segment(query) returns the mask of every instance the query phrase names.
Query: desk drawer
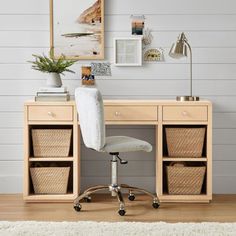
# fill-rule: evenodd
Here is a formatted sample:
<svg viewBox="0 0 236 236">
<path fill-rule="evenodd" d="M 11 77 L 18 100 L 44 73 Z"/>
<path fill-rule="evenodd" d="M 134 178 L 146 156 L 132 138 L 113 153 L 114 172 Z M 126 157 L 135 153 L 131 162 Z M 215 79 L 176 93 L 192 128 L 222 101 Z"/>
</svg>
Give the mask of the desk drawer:
<svg viewBox="0 0 236 236">
<path fill-rule="evenodd" d="M 73 107 L 71 106 L 29 106 L 28 109 L 28 120 L 35 121 L 72 121 L 73 119 Z"/>
<path fill-rule="evenodd" d="M 157 120 L 157 107 L 155 106 L 105 106 L 105 120 L 112 121 L 144 121 L 142 120 L 149 121 L 153 121 Z"/>
<path fill-rule="evenodd" d="M 207 121 L 208 117 L 207 112 L 207 106 L 163 106 L 163 121 Z"/>
</svg>

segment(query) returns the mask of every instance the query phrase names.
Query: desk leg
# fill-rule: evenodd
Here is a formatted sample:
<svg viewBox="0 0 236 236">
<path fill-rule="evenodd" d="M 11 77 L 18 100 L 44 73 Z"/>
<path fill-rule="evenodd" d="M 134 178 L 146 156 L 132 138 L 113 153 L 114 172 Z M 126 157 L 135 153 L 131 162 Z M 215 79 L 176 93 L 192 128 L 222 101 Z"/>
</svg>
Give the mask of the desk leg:
<svg viewBox="0 0 236 236">
<path fill-rule="evenodd" d="M 156 132 L 156 188 L 157 196 L 161 196 L 163 193 L 163 164 L 162 160 L 163 152 L 163 134 L 162 115 L 162 106 L 159 106 L 158 113 L 158 124 L 156 127 L 155 134 Z"/>
</svg>

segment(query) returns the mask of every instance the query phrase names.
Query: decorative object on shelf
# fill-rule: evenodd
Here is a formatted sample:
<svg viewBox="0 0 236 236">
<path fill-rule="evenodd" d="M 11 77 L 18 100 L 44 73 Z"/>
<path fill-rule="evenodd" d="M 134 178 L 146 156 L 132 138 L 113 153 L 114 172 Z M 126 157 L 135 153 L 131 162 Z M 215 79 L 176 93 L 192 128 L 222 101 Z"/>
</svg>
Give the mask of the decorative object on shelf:
<svg viewBox="0 0 236 236">
<path fill-rule="evenodd" d="M 35 58 L 35 61 L 30 61 L 28 62 L 32 63 L 32 69 L 40 71 L 46 73 L 48 73 L 47 84 L 47 86 L 52 87 L 61 87 L 62 85 L 60 74 L 64 74 L 62 73 L 65 72 L 76 73 L 68 68 L 76 62 L 73 60 L 66 60 L 65 56 L 63 55 L 61 55 L 58 59 L 50 58 L 44 55 L 34 55 L 33 53 L 33 57 Z"/>
<path fill-rule="evenodd" d="M 92 69 L 91 73 L 95 76 L 111 76 L 111 67 L 109 62 L 105 62 L 103 63 L 99 62 L 99 63 L 92 62 L 91 65 L 91 71 Z"/>
<path fill-rule="evenodd" d="M 192 50 L 190 45 L 188 42 L 186 37 L 184 33 L 182 32 L 179 36 L 177 40 L 172 46 L 169 53 L 169 56 L 176 59 L 179 59 L 183 57 L 187 57 L 187 49 L 189 49 L 190 63 L 190 95 L 186 96 L 177 96 L 177 101 L 199 101 L 199 97 L 197 96 L 193 96 L 192 93 Z"/>
<path fill-rule="evenodd" d="M 117 66 L 141 66 L 142 64 L 142 38 L 140 37 L 131 38 L 133 37 L 129 38 L 115 38 L 114 41 L 114 65 Z"/>
<path fill-rule="evenodd" d="M 153 39 L 153 36 L 150 29 L 149 28 L 145 28 L 147 29 L 144 29 L 143 34 L 143 40 L 142 38 L 143 42 L 144 47 L 145 46 L 150 45 Z"/>
<path fill-rule="evenodd" d="M 95 77 L 92 73 L 92 71 L 91 66 L 82 66 L 81 69 L 81 73 L 82 85 L 94 85 L 95 83 Z"/>
<path fill-rule="evenodd" d="M 156 49 L 152 48 L 154 49 L 149 49 L 145 51 L 144 56 L 144 61 L 164 61 L 164 52 L 162 48 L 154 48 Z"/>
<path fill-rule="evenodd" d="M 53 56 L 57 59 L 59 55 L 63 54 L 70 59 L 87 59 L 91 60 L 100 59 L 104 59 L 104 0 L 80 0 L 76 1 L 72 0 L 50 0 L 50 12 L 51 48 L 53 51 Z"/>
<path fill-rule="evenodd" d="M 131 15 L 132 23 L 132 35 L 143 35 L 143 33 L 145 22 L 145 16 L 143 15 Z"/>
</svg>

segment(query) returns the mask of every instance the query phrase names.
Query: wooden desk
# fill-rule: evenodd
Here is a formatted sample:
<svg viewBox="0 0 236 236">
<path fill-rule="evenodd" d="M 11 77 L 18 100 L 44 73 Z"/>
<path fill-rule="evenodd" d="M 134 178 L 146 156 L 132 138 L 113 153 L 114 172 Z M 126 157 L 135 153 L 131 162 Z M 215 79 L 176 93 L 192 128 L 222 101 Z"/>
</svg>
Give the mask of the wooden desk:
<svg viewBox="0 0 236 236">
<path fill-rule="evenodd" d="M 159 197 L 162 202 L 209 202 L 212 198 L 212 105 L 210 101 L 188 102 L 180 102 L 169 100 L 104 100 L 106 124 L 119 125 L 154 125 L 156 130 L 156 169 L 157 173 L 156 184 L 156 190 Z M 34 102 L 30 101 L 25 103 L 25 107 L 24 148 L 25 152 L 24 157 L 24 199 L 27 201 L 71 201 L 78 196 L 80 189 L 80 143 L 79 126 L 76 108 L 74 101 L 66 102 Z M 37 195 L 33 194 L 32 187 L 30 183 L 29 166 L 36 161 L 66 161 L 70 162 L 73 167 L 73 182 L 70 193 L 62 195 Z M 163 147 L 166 145 L 166 141 L 163 139 L 164 127 L 170 125 L 202 125 L 206 127 L 206 152 L 204 157 L 200 158 L 173 158 L 167 157 Z M 73 130 L 73 156 L 64 158 L 37 158 L 33 157 L 30 151 L 32 145 L 30 137 L 31 129 L 38 126 L 43 127 L 44 125 L 49 126 L 61 126 L 70 125 Z M 205 189 L 201 195 L 169 195 L 166 191 L 166 177 L 163 170 L 165 165 L 171 161 L 186 161 L 194 163 L 205 163 L 207 170 L 205 185 Z"/>
</svg>

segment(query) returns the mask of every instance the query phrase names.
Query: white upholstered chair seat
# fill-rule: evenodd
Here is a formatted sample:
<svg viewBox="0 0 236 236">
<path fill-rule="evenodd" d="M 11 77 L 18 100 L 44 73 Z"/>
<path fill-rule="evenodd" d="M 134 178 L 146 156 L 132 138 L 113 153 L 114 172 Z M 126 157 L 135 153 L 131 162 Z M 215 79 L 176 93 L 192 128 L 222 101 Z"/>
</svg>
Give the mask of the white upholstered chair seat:
<svg viewBox="0 0 236 236">
<path fill-rule="evenodd" d="M 142 151 L 151 152 L 152 150 L 152 145 L 145 141 L 137 139 L 132 137 L 124 136 L 109 136 L 111 137 L 106 137 L 106 140 L 105 145 L 102 149 L 102 151 L 110 153 L 115 152 L 123 152 Z"/>
</svg>

